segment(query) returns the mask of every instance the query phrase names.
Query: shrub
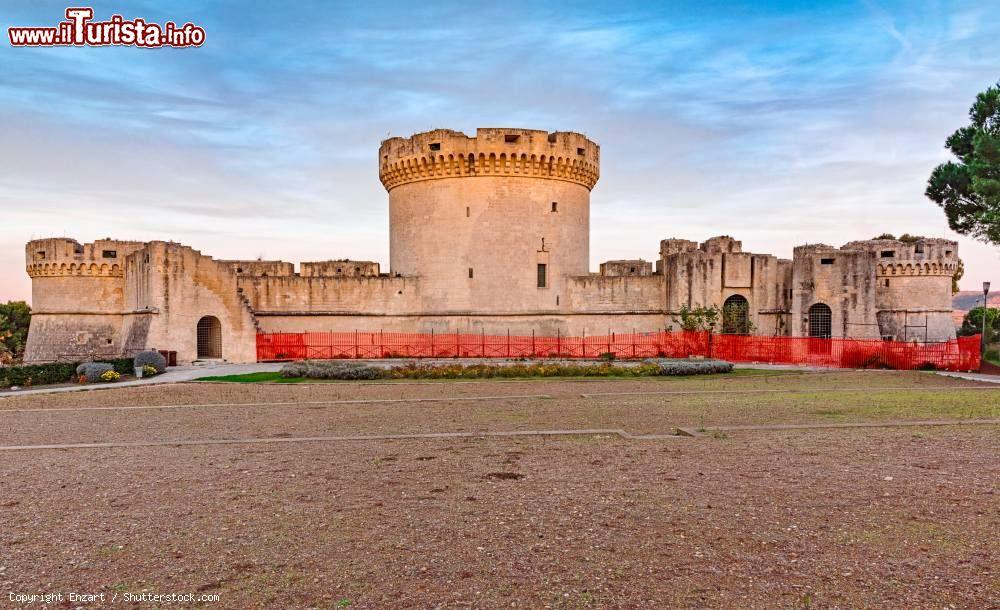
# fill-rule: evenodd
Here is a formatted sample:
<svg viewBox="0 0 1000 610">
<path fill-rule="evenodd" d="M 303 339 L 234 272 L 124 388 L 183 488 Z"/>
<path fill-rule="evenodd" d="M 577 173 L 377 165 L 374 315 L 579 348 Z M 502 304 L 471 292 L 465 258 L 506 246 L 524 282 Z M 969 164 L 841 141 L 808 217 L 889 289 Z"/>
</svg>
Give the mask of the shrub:
<svg viewBox="0 0 1000 610">
<path fill-rule="evenodd" d="M 291 378 L 333 379 L 344 380 L 368 380 L 379 379 L 382 373 L 382 369 L 362 363 L 341 360 L 335 361 L 310 361 L 295 362 L 285 365 L 281 370 L 282 377 Z"/>
<path fill-rule="evenodd" d="M 615 360 L 617 358 L 613 352 L 604 352 L 599 355 L 599 359 L 603 361 L 610 362 Z"/>
<path fill-rule="evenodd" d="M 153 351 L 144 351 L 136 354 L 134 358 L 134 367 L 140 367 L 144 369 L 148 366 L 154 367 L 157 373 L 162 373 L 166 371 L 166 359 L 159 352 Z"/>
<path fill-rule="evenodd" d="M 150 365 L 146 365 L 142 367 L 143 376 L 148 377 L 154 376 L 160 373 L 154 366 Z"/>
<path fill-rule="evenodd" d="M 30 365 L 0 368 L 0 387 L 23 386 L 41 385 L 68 382 L 72 380 L 75 367 L 75 363 L 53 363 L 49 364 Z"/>
<path fill-rule="evenodd" d="M 113 370 L 108 370 L 100 375 L 100 380 L 104 382 L 116 382 L 120 380 L 121 374 Z"/>
<path fill-rule="evenodd" d="M 727 361 L 711 359 L 650 359 L 645 362 L 657 366 L 660 375 L 669 376 L 676 376 L 730 373 L 733 368 L 733 364 Z"/>
<path fill-rule="evenodd" d="M 83 363 L 76 368 L 77 375 L 86 379 L 87 383 L 94 383 L 103 379 L 103 375 L 109 372 L 117 374 L 112 364 L 100 362 L 92 362 L 90 363 Z"/>
</svg>

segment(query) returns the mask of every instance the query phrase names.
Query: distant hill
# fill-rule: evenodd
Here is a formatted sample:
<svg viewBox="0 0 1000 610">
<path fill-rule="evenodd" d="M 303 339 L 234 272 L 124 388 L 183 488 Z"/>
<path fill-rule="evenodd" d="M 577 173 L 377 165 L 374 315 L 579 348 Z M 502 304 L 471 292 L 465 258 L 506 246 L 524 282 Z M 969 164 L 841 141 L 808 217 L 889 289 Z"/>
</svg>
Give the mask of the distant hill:
<svg viewBox="0 0 1000 610">
<path fill-rule="evenodd" d="M 966 313 L 971 309 L 981 305 L 982 295 L 982 291 L 960 291 L 953 296 L 953 312 L 952 316 L 957 326 L 960 326 Z M 1000 292 L 991 292 L 989 296 L 989 307 L 1000 307 Z"/>
</svg>

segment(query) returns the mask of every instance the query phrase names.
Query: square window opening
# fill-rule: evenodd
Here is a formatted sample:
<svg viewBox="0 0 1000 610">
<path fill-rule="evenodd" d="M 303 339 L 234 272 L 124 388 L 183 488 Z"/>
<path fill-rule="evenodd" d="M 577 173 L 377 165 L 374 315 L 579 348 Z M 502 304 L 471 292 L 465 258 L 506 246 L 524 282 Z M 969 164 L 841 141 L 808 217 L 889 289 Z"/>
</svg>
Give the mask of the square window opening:
<svg viewBox="0 0 1000 610">
<path fill-rule="evenodd" d="M 577 154 L 581 156 L 584 156 L 585 154 L 585 149 L 583 148 L 577 148 Z"/>
<path fill-rule="evenodd" d="M 551 145 L 552 144 L 556 143 L 557 139 L 557 135 L 554 131 L 553 133 L 548 134 L 548 141 Z"/>
</svg>

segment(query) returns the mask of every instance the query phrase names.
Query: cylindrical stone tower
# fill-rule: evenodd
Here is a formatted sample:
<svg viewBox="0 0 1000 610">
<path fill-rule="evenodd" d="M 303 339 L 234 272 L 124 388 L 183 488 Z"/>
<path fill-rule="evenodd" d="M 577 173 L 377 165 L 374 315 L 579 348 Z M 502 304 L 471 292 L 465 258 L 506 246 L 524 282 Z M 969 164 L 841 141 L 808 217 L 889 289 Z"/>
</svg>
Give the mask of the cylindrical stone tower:
<svg viewBox="0 0 1000 610">
<path fill-rule="evenodd" d="M 428 312 L 467 313 L 532 313 L 558 310 L 565 277 L 589 274 L 589 218 L 590 192 L 599 178 L 599 146 L 579 133 L 481 127 L 473 138 L 452 130 L 439 130 L 386 140 L 380 146 L 380 178 L 389 194 L 390 228 L 390 273 L 420 278 L 422 297 Z"/>
</svg>

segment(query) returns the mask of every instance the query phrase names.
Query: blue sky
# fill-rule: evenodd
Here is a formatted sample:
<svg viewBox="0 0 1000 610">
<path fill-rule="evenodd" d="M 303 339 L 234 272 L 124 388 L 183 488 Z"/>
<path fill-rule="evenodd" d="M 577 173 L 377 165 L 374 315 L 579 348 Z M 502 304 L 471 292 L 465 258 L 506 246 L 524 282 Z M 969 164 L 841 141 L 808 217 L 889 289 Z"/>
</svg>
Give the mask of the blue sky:
<svg viewBox="0 0 1000 610">
<path fill-rule="evenodd" d="M 387 197 L 377 178 L 377 148 L 382 138 L 444 127 L 472 133 L 476 127 L 508 126 L 581 131 L 602 145 L 602 177 L 592 195 L 592 267 L 609 258 L 656 258 L 660 238 L 699 239 L 726 233 L 743 240 L 745 249 L 790 257 L 793 245 L 820 242 L 836 245 L 886 232 L 950 236 L 942 211 L 922 196 L 927 176 L 946 156 L 943 140 L 964 122 L 975 94 L 1000 79 L 1000 13 L 983 2 L 871 2 L 636 3 L 408 3 L 94 2 L 97 20 L 118 13 L 151 21 L 195 22 L 208 32 L 205 46 L 191 49 L 84 48 L 26 49 L 0 45 L 0 300 L 30 297 L 30 284 L 24 272 L 23 243 L 31 238 L 64 235 L 87 241 L 102 237 L 178 240 L 219 258 L 277 258 L 294 261 L 347 257 L 388 261 Z M 0 27 L 58 23 L 67 5 L 39 0 L 9 0 L 0 5 Z M 1000 280 L 1000 250 L 960 237 L 960 253 L 967 267 L 963 288 L 976 290 L 983 279 Z"/>
</svg>

